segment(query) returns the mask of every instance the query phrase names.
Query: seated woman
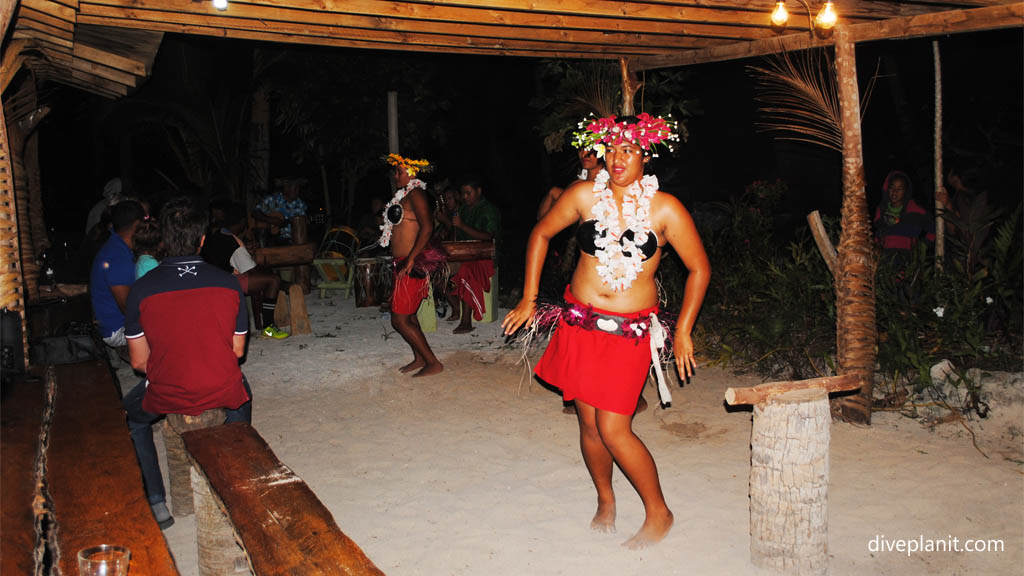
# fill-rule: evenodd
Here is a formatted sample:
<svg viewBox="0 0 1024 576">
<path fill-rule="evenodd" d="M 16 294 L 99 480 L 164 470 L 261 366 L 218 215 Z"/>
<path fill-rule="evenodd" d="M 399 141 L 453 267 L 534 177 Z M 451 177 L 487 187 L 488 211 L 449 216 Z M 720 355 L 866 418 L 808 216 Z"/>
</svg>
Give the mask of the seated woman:
<svg viewBox="0 0 1024 576">
<path fill-rule="evenodd" d="M 689 378 L 697 367 L 691 333 L 710 279 L 710 265 L 690 214 L 674 196 L 659 191 L 657 178 L 643 173 L 656 147 L 677 139 L 674 123 L 642 114 L 637 117 L 609 117 L 589 122 L 585 131 L 577 135 L 576 145 L 605 155 L 606 168 L 592 181 L 579 181 L 568 188 L 534 228 L 528 240 L 523 298 L 502 322 L 506 336 L 534 321 L 541 268 L 552 236 L 578 222 L 582 255 L 564 295 L 566 303 L 550 342 L 535 371 L 542 380 L 561 389 L 566 400 L 575 400 L 583 456 L 597 493 L 597 509 L 590 526 L 604 532 L 615 530 L 616 501 L 612 483 L 613 464 L 617 463 L 641 497 L 647 517 L 638 532 L 623 544 L 637 549 L 663 540 L 675 520 L 665 501 L 654 460 L 642 441 L 632 431 L 633 414 L 663 330 L 656 314 L 659 301 L 654 277 L 666 242 L 674 248 L 689 271 L 674 337 L 675 363 L 680 376 Z"/>
</svg>

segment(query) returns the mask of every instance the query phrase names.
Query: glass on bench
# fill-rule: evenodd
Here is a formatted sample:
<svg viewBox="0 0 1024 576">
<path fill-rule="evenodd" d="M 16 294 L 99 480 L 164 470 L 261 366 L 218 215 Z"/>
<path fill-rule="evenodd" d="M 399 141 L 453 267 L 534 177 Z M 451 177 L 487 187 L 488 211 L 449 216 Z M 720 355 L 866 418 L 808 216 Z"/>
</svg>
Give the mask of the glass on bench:
<svg viewBox="0 0 1024 576">
<path fill-rule="evenodd" d="M 126 576 L 128 572 L 131 552 L 127 547 L 107 545 L 104 544 L 83 549 L 78 552 L 78 563 L 80 576 Z"/>
</svg>

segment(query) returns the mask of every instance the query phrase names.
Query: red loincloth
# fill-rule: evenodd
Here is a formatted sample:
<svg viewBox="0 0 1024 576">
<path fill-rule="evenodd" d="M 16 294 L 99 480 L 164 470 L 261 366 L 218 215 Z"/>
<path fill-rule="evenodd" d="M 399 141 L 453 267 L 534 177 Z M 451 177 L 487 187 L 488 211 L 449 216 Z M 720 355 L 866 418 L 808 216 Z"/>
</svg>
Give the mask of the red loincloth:
<svg viewBox="0 0 1024 576">
<path fill-rule="evenodd" d="M 457 296 L 460 300 L 469 304 L 473 311 L 473 318 L 478 321 L 482 320 L 483 314 L 486 310 L 484 302 L 484 293 L 490 291 L 491 287 L 490 279 L 494 273 L 494 263 L 490 259 L 463 262 L 457 272 L 452 276 L 453 288 L 451 293 Z"/>
</svg>

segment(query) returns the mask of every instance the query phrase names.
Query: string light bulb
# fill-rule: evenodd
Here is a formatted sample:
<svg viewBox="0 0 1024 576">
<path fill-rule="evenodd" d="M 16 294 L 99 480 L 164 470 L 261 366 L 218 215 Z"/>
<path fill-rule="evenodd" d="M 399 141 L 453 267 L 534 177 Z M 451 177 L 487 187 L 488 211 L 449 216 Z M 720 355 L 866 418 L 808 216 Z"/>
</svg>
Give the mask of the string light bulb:
<svg viewBox="0 0 1024 576">
<path fill-rule="evenodd" d="M 220 11 L 225 11 L 228 7 L 228 0 L 212 0 L 213 7 Z"/>
<path fill-rule="evenodd" d="M 826 1 L 816 16 L 815 21 L 815 28 L 820 31 L 831 31 L 837 22 L 837 15 L 832 1 Z"/>
<path fill-rule="evenodd" d="M 788 23 L 789 14 L 785 7 L 785 1 L 781 0 L 777 2 L 775 9 L 771 12 L 770 20 L 772 27 L 783 29 Z"/>
</svg>

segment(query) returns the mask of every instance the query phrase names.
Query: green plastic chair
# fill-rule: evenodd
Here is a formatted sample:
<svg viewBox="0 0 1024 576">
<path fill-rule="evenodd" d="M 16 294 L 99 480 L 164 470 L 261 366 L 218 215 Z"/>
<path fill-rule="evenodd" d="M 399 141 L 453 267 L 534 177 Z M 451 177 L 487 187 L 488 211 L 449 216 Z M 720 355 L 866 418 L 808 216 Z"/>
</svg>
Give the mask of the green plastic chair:
<svg viewBox="0 0 1024 576">
<path fill-rule="evenodd" d="M 320 292 L 320 299 L 325 298 L 328 290 L 341 290 L 345 299 L 349 297 L 352 291 L 354 272 L 354 267 L 353 263 L 359 246 L 359 241 L 355 231 L 351 228 L 346 226 L 331 228 L 325 235 L 313 263 L 321 279 L 317 285 Z"/>
</svg>

